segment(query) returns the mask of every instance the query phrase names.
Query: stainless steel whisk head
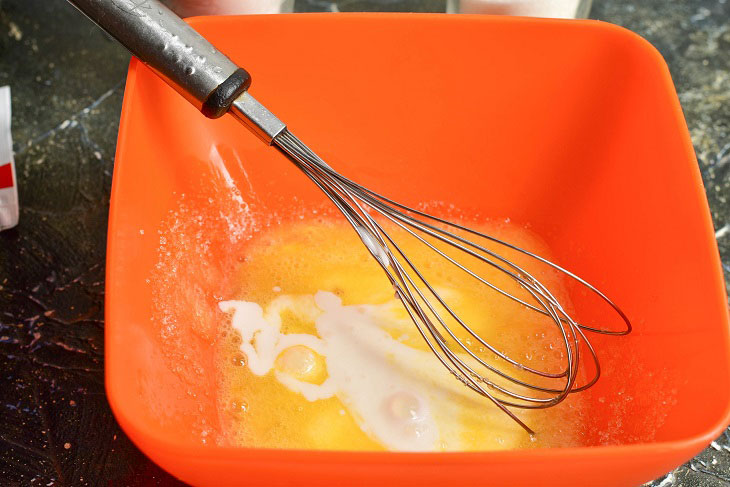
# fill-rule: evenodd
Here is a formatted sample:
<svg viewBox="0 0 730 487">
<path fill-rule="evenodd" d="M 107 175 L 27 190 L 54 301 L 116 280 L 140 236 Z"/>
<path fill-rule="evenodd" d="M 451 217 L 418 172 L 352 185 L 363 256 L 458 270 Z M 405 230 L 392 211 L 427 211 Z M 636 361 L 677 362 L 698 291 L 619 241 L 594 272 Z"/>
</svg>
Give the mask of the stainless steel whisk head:
<svg viewBox="0 0 730 487">
<path fill-rule="evenodd" d="M 533 253 L 491 236 L 401 204 L 362 186 L 336 172 L 286 128 L 273 138 L 273 144 L 285 154 L 320 188 L 345 216 L 369 251 L 385 272 L 407 312 L 430 349 L 448 371 L 473 391 L 487 398 L 529 433 L 535 433 L 508 408 L 541 409 L 557 405 L 571 393 L 583 391 L 595 384 L 600 375 L 600 364 L 596 353 L 585 332 L 613 335 L 625 335 L 631 332 L 631 323 L 622 310 L 594 286 L 567 270 Z M 541 371 L 526 365 L 501 351 L 470 328 L 407 254 L 388 230 L 377 220 L 377 216 L 394 228 L 404 232 L 472 278 L 496 292 L 537 313 L 549 317 L 558 328 L 564 345 L 567 365 L 563 371 L 556 373 Z M 525 269 L 482 244 L 478 240 L 492 243 L 522 254 L 560 272 L 581 284 L 604 301 L 620 316 L 626 327 L 623 331 L 610 331 L 584 325 L 575 321 L 549 289 Z M 506 275 L 524 291 L 527 299 L 494 284 L 437 246 L 438 241 Z M 594 366 L 593 376 L 581 384 L 577 384 L 582 342 Z M 488 350 L 506 364 L 538 380 L 531 380 L 515 376 L 485 359 L 484 354 L 475 352 L 474 345 L 483 351 Z M 562 383 L 560 387 L 549 385 L 545 382 Z M 455 331 L 454 324 L 462 329 Z"/>
<path fill-rule="evenodd" d="M 624 313 L 600 291 L 577 276 L 543 258 L 498 239 L 392 201 L 340 175 L 287 130 L 287 126 L 249 94 L 250 76 L 157 0 L 68 0 L 81 11 L 124 45 L 208 117 L 215 119 L 229 112 L 268 144 L 275 145 L 312 179 L 342 212 L 385 272 L 408 313 L 431 350 L 450 372 L 472 390 L 486 397 L 528 431 L 533 432 L 509 408 L 541 409 L 553 406 L 564 400 L 569 393 L 585 390 L 598 380 L 600 368 L 595 352 L 584 332 L 620 335 L 630 333 L 631 325 Z M 527 366 L 500 351 L 468 326 L 433 286 L 374 215 L 379 215 L 392 226 L 406 233 L 471 277 L 517 303 L 551 319 L 558 328 L 565 346 L 567 365 L 561 373 L 543 372 Z M 575 321 L 550 291 L 525 269 L 479 242 L 492 243 L 547 265 L 580 283 L 611 306 L 626 324 L 624 331 L 609 331 L 583 325 Z M 497 270 L 510 278 L 527 294 L 523 298 L 490 282 L 437 246 L 436 241 Z M 470 336 L 477 344 L 534 380 L 512 375 L 490 363 L 472 349 Z M 587 349 L 595 368 L 593 376 L 583 384 L 577 384 L 581 343 Z M 559 388 L 545 382 L 561 382 Z M 465 331 L 467 338 L 459 338 Z"/>
</svg>

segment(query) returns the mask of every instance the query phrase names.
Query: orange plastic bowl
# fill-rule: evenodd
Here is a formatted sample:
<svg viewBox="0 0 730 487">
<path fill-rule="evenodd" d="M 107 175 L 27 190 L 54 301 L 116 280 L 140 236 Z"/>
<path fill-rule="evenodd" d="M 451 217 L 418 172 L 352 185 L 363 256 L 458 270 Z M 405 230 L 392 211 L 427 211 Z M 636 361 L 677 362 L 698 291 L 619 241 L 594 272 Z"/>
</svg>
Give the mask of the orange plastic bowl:
<svg viewBox="0 0 730 487">
<path fill-rule="evenodd" d="M 472 16 L 354 14 L 197 18 L 191 24 L 254 75 L 251 92 L 337 169 L 384 194 L 411 203 L 437 200 L 530 225 L 553 248 L 556 260 L 598 285 L 621 305 L 636 325 L 632 336 L 597 340 L 605 373 L 589 394 L 591 415 L 585 427 L 589 447 L 498 452 L 430 454 L 302 451 L 234 448 L 217 444 L 220 425 L 215 403 L 218 381 L 214 358 L 216 301 L 234 261 L 222 216 L 231 209 L 230 182 L 241 188 L 249 226 L 273 213 L 282 217 L 323 203 L 318 190 L 277 151 L 263 144 L 231 118 L 208 121 L 144 67 L 133 60 L 127 82 L 112 192 L 107 267 L 106 381 L 108 396 L 117 419 L 133 441 L 158 464 L 181 479 L 196 485 L 587 485 L 635 485 L 659 476 L 699 452 L 729 423 L 730 365 L 726 295 L 712 225 L 693 149 L 667 67 L 656 49 L 633 33 L 606 23 Z M 209 162 L 218 157 L 226 162 L 227 172 Z"/>
</svg>

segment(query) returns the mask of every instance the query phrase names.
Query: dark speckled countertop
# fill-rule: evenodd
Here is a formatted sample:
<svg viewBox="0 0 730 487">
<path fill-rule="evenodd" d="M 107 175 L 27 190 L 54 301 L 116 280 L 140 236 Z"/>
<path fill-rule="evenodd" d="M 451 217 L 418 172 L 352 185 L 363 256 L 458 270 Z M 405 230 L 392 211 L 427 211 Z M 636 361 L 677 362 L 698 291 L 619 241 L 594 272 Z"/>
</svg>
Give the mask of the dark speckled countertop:
<svg viewBox="0 0 730 487">
<path fill-rule="evenodd" d="M 104 266 L 107 215 L 114 153 L 128 54 L 62 0 L 0 0 L 0 84 L 13 87 L 13 136 L 20 190 L 21 220 L 17 228 L 0 234 L 0 485 L 180 485 L 135 448 L 116 424 L 105 399 L 103 376 L 103 344 Z M 595 0 L 591 17 L 622 25 L 644 36 L 661 51 L 669 64 L 688 123 L 707 190 L 725 270 L 730 273 L 730 41 L 730 0 Z M 730 485 L 730 436 L 726 433 L 689 463 L 650 484 L 657 487 Z M 403 10 L 444 11 L 444 0 L 340 0 L 296 0 L 297 11 Z"/>
</svg>

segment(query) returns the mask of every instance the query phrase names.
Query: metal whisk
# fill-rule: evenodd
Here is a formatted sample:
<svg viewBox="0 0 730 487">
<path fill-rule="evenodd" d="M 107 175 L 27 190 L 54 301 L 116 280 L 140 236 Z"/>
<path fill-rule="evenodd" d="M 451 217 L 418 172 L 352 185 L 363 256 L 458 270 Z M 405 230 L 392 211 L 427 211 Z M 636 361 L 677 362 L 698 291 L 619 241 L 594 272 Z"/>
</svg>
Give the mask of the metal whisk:
<svg viewBox="0 0 730 487">
<path fill-rule="evenodd" d="M 491 236 L 403 205 L 360 185 L 336 172 L 285 128 L 272 142 L 283 152 L 323 191 L 345 216 L 369 251 L 385 272 L 413 322 L 430 349 L 449 372 L 471 389 L 489 399 L 530 434 L 535 433 L 508 408 L 539 409 L 551 407 L 563 401 L 569 393 L 582 391 L 594 385 L 600 376 L 600 366 L 595 350 L 583 332 L 587 331 L 609 335 L 624 335 L 631 332 L 631 324 L 623 311 L 599 290 L 581 278 L 544 258 Z M 503 353 L 472 330 L 437 291 L 388 231 L 372 215 L 378 215 L 393 226 L 409 235 L 469 276 L 498 293 L 536 312 L 550 317 L 559 330 L 564 342 L 567 360 L 567 368 L 558 373 L 543 372 L 528 366 Z M 484 242 L 491 242 L 523 254 L 556 270 L 577 281 L 606 302 L 624 321 L 627 329 L 620 331 L 603 330 L 577 323 L 547 288 L 525 269 L 484 246 Z M 515 281 L 531 300 L 520 297 L 487 281 L 457 259 L 437 247 L 434 242 L 441 242 L 505 274 Z M 483 352 L 485 348 L 514 368 L 543 379 L 564 382 L 561 388 L 552 387 L 515 377 L 485 360 Z M 594 364 L 594 375 L 582 385 L 576 384 L 582 340 Z M 446 321 L 450 318 L 476 341 L 460 338 Z M 510 389 L 509 384 L 517 385 L 517 389 Z"/>
<path fill-rule="evenodd" d="M 600 377 L 600 365 L 595 351 L 584 332 L 623 336 L 631 331 L 631 325 L 625 314 L 599 290 L 579 277 L 546 259 L 491 236 L 405 206 L 360 185 L 336 172 L 288 130 L 282 122 L 249 94 L 250 76 L 157 0 L 68 0 L 119 41 L 210 118 L 217 118 L 229 112 L 267 143 L 279 149 L 321 189 L 345 216 L 371 254 L 383 269 L 413 322 L 434 355 L 455 377 L 475 392 L 487 398 L 532 435 L 532 430 L 508 408 L 540 409 L 557 405 L 570 394 L 590 388 Z M 386 231 L 384 224 L 414 239 L 473 279 L 521 305 L 552 320 L 563 341 L 567 366 L 559 373 L 550 373 L 530 367 L 511 357 L 483 338 L 465 323 L 397 242 L 392 231 Z M 521 254 L 558 271 L 581 284 L 609 305 L 623 321 L 626 328 L 620 331 L 603 330 L 576 322 L 551 292 L 527 270 L 489 248 L 487 244 Z M 521 292 L 507 290 L 490 282 L 464 263 L 464 258 L 474 260 L 509 277 Z M 577 381 L 582 350 L 587 350 L 594 365 L 592 377 L 578 385 Z M 513 369 L 509 372 L 484 358 L 486 350 Z M 457 250 L 462 258 L 456 258 L 443 248 Z"/>
</svg>

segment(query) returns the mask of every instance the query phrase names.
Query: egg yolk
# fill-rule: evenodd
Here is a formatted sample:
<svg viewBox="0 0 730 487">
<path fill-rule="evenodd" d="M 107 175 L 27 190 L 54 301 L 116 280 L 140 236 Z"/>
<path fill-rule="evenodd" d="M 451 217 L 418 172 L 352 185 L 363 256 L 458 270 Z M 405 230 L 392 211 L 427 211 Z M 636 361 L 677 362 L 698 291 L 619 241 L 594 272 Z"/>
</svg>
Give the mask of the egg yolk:
<svg viewBox="0 0 730 487">
<path fill-rule="evenodd" d="M 310 348 L 302 345 L 295 345 L 284 350 L 277 358 L 275 364 L 276 370 L 289 375 L 299 380 L 320 385 L 327 377 L 327 373 L 326 364 L 323 357 Z"/>
</svg>

